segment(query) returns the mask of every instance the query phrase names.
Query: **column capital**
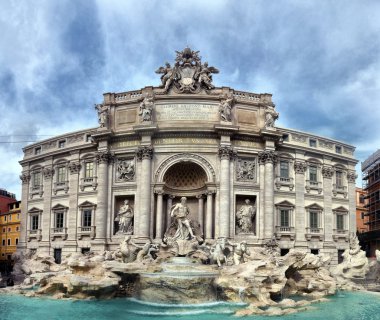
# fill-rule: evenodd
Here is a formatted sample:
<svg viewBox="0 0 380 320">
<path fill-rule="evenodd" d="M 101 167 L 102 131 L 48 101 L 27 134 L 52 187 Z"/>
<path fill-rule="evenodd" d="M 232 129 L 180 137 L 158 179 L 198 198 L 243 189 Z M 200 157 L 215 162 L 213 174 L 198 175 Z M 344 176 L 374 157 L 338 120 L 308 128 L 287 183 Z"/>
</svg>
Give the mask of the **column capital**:
<svg viewBox="0 0 380 320">
<path fill-rule="evenodd" d="M 70 173 L 71 174 L 75 174 L 79 173 L 79 172 L 81 168 L 81 164 L 78 162 L 70 162 L 68 166 Z"/>
<path fill-rule="evenodd" d="M 204 198 L 204 194 L 199 194 L 195 196 L 197 197 L 195 198 L 199 199 L 203 199 Z"/>
<path fill-rule="evenodd" d="M 229 160 L 234 157 L 236 156 L 236 150 L 235 152 L 231 146 L 219 146 L 218 154 L 222 161 L 224 159 Z"/>
<path fill-rule="evenodd" d="M 114 158 L 114 154 L 108 151 L 108 150 L 106 151 L 98 151 L 96 154 L 96 160 L 98 164 L 104 163 L 107 164 L 111 162 Z"/>
<path fill-rule="evenodd" d="M 263 151 L 258 153 L 258 156 L 260 164 L 270 163 L 275 164 L 277 163 L 278 155 L 277 157 L 277 152 L 269 150 L 265 150 Z"/>
<path fill-rule="evenodd" d="M 323 178 L 326 178 L 331 179 L 334 173 L 334 171 L 332 167 L 330 166 L 323 166 L 322 169 L 322 174 Z"/>
<path fill-rule="evenodd" d="M 158 195 L 164 195 L 164 193 L 163 189 L 159 188 L 155 188 L 157 189 L 154 189 L 154 193 Z"/>
<path fill-rule="evenodd" d="M 43 170 L 43 175 L 45 179 L 46 180 L 47 180 L 51 179 L 54 174 L 55 171 L 54 170 L 51 166 L 47 166 L 49 167 L 44 167 Z"/>
<path fill-rule="evenodd" d="M 28 184 L 30 180 L 31 176 L 29 171 L 24 171 L 20 176 L 20 178 L 22 182 L 22 184 Z"/>
<path fill-rule="evenodd" d="M 139 146 L 136 152 L 137 159 L 140 161 L 144 159 L 152 159 L 153 155 L 153 149 L 152 145 L 148 145 L 150 146 Z"/>
<path fill-rule="evenodd" d="M 348 171 L 347 174 L 347 181 L 350 183 L 355 183 L 357 176 L 356 172 L 354 171 Z"/>
<path fill-rule="evenodd" d="M 294 164 L 295 173 L 302 174 L 304 174 L 306 170 L 307 166 L 307 165 L 304 161 L 296 160 L 295 159 Z"/>
</svg>

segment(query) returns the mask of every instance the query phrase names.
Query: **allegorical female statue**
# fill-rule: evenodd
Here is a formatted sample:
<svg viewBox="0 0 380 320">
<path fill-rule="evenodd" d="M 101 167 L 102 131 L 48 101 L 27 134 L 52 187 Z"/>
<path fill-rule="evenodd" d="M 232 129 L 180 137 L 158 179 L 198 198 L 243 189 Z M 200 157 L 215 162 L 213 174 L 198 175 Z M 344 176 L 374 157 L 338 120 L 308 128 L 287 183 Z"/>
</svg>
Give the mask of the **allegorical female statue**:
<svg viewBox="0 0 380 320">
<path fill-rule="evenodd" d="M 115 221 L 118 221 L 119 225 L 119 229 L 118 233 L 128 233 L 132 235 L 133 231 L 128 229 L 132 229 L 133 219 L 134 215 L 132 206 L 130 205 L 129 204 L 129 200 L 125 200 L 123 205 L 121 205 Z"/>
<path fill-rule="evenodd" d="M 236 220 L 237 226 L 241 233 L 254 233 L 254 226 L 253 221 L 256 214 L 256 210 L 255 207 L 250 204 L 250 200 L 246 198 L 245 203 L 245 204 L 241 206 L 240 210 L 236 212 Z"/>
</svg>

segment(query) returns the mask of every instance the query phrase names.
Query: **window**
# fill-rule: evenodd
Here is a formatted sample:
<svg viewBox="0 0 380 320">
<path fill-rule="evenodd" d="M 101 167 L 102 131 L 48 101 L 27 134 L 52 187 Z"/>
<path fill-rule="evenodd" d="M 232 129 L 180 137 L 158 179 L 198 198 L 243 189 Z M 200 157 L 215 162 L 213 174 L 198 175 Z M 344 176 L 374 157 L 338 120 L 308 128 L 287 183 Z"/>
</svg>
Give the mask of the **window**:
<svg viewBox="0 0 380 320">
<path fill-rule="evenodd" d="M 41 147 L 36 147 L 34 151 L 34 154 L 37 155 L 41 154 Z"/>
<path fill-rule="evenodd" d="M 85 165 L 85 178 L 93 178 L 93 172 L 94 166 L 93 162 L 86 162 Z"/>
<path fill-rule="evenodd" d="M 4 220 L 6 223 L 7 219 L 7 216 L 4 216 Z"/>
<path fill-rule="evenodd" d="M 310 249 L 310 253 L 316 255 L 320 254 L 319 253 L 319 249 Z"/>
<path fill-rule="evenodd" d="M 20 218 L 20 214 L 17 214 L 17 220 L 21 219 Z"/>
<path fill-rule="evenodd" d="M 280 177 L 283 178 L 289 178 L 289 162 L 287 161 L 280 161 Z"/>
<path fill-rule="evenodd" d="M 19 227 L 17 225 L 16 230 L 17 231 L 19 231 Z"/>
<path fill-rule="evenodd" d="M 5 246 L 5 242 L 6 243 L 4 238 L 3 240 L 2 238 L 2 246 Z"/>
<path fill-rule="evenodd" d="M 60 264 L 61 262 L 62 253 L 62 249 L 60 248 L 55 248 L 54 251 L 54 257 L 55 263 Z"/>
<path fill-rule="evenodd" d="M 92 138 L 90 134 L 87 134 L 86 137 L 86 142 L 92 142 Z"/>
<path fill-rule="evenodd" d="M 317 141 L 313 139 L 309 139 L 309 146 L 312 147 L 317 147 Z"/>
<path fill-rule="evenodd" d="M 82 226 L 85 227 L 91 227 L 92 214 L 92 210 L 90 209 L 84 209 L 83 212 L 83 219 Z"/>
<path fill-rule="evenodd" d="M 318 218 L 318 214 L 320 214 L 316 211 L 311 211 L 309 212 L 310 218 L 310 222 L 309 220 L 310 226 L 311 229 L 315 229 L 319 228 Z"/>
<path fill-rule="evenodd" d="M 342 187 L 343 185 L 343 172 L 341 171 L 336 171 L 336 186 L 338 187 Z"/>
<path fill-rule="evenodd" d="M 365 197 L 362 193 L 359 197 L 359 203 L 364 204 Z"/>
<path fill-rule="evenodd" d="M 31 218 L 31 230 L 38 230 L 39 226 L 39 216 L 37 215 L 32 215 Z"/>
<path fill-rule="evenodd" d="M 6 228 L 4 226 L 2 230 L 3 230 L 3 234 L 4 233 L 6 232 Z"/>
<path fill-rule="evenodd" d="M 361 212 L 361 219 L 364 220 L 364 212 Z"/>
<path fill-rule="evenodd" d="M 11 239 L 7 239 L 7 245 L 10 246 L 11 244 Z"/>
<path fill-rule="evenodd" d="M 338 214 L 337 216 L 336 214 L 336 218 L 337 220 L 336 219 L 337 230 L 344 230 L 344 215 L 340 214 Z"/>
<path fill-rule="evenodd" d="M 41 171 L 35 171 L 37 172 L 33 172 L 32 177 L 32 186 L 35 187 L 40 187 L 41 183 Z"/>
<path fill-rule="evenodd" d="M 285 209 L 280 209 L 280 226 L 283 227 L 288 227 L 290 226 L 289 219 L 289 210 Z"/>
<path fill-rule="evenodd" d="M 64 212 L 60 211 L 61 212 L 56 212 L 55 217 L 55 228 L 63 228 L 64 226 Z"/>
<path fill-rule="evenodd" d="M 64 140 L 62 140 L 58 142 L 58 148 L 64 148 L 65 146 L 65 142 L 67 141 Z"/>
<path fill-rule="evenodd" d="M 8 231 L 9 232 L 11 232 L 11 228 L 9 226 Z"/>
<path fill-rule="evenodd" d="M 13 220 L 12 219 L 12 215 L 9 215 L 9 221 Z"/>
<path fill-rule="evenodd" d="M 18 245 L 19 239 L 17 237 L 15 240 L 15 244 Z"/>
<path fill-rule="evenodd" d="M 289 141 L 289 134 L 283 134 L 282 138 L 284 142 L 285 141 Z"/>
<path fill-rule="evenodd" d="M 343 153 L 342 152 L 342 147 L 340 146 L 335 146 L 335 152 L 339 154 Z"/>
<path fill-rule="evenodd" d="M 66 167 L 65 167 L 62 166 L 57 168 L 57 181 L 58 183 L 62 183 L 65 182 L 66 178 Z"/>
<path fill-rule="evenodd" d="M 310 166 L 309 169 L 309 180 L 312 182 L 317 182 L 317 167 L 315 166 Z"/>
</svg>

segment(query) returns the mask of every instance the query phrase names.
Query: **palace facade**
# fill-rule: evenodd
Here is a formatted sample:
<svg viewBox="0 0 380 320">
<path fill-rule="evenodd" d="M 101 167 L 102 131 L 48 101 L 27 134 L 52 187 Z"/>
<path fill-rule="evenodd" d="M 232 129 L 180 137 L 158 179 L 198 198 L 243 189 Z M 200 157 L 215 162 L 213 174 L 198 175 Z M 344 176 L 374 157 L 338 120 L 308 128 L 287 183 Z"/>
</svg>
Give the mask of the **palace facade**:
<svg viewBox="0 0 380 320">
<path fill-rule="evenodd" d="M 336 263 L 341 252 L 349 247 L 349 234 L 356 231 L 355 168 L 354 147 L 345 143 L 307 133 L 274 126 L 278 115 L 270 93 L 259 94 L 239 91 L 226 87 L 214 87 L 211 76 L 219 71 L 202 62 L 197 52 L 187 48 L 177 54 L 174 65 L 167 64 L 156 71 L 161 74 L 162 86 L 120 93 L 105 93 L 103 103 L 96 106 L 99 118 L 99 127 L 65 134 L 25 147 L 22 165 L 22 214 L 20 248 L 52 254 L 59 262 L 60 256 L 70 252 L 94 250 L 114 250 L 127 233 L 138 242 L 145 242 L 148 238 L 160 243 L 171 222 L 171 208 L 186 196 L 190 220 L 198 223 L 204 239 L 214 239 L 224 237 L 236 242 L 246 240 L 249 246 L 260 246 L 275 236 L 284 255 L 290 249 L 332 254 Z"/>
</svg>

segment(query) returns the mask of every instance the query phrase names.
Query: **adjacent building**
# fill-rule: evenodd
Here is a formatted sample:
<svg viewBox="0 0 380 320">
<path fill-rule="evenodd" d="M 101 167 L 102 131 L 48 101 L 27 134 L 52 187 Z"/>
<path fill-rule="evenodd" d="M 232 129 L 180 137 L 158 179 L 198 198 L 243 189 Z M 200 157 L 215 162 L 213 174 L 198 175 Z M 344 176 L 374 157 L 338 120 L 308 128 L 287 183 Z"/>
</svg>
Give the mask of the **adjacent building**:
<svg viewBox="0 0 380 320">
<path fill-rule="evenodd" d="M 17 250 L 17 246 L 19 242 L 20 236 L 20 231 L 21 201 L 18 201 L 8 204 L 8 211 L 0 213 L 0 261 L 5 261 L 3 260 L 11 261 L 12 255 Z"/>
<path fill-rule="evenodd" d="M 367 202 L 365 206 L 367 210 L 368 219 L 367 223 L 369 231 L 362 235 L 361 241 L 365 243 L 367 247 L 367 251 L 371 257 L 375 257 L 375 251 L 380 249 L 380 149 L 379 149 L 362 163 L 363 181 L 363 188 L 367 194 L 366 196 Z"/>
<path fill-rule="evenodd" d="M 212 77 L 218 70 L 202 62 L 197 52 L 187 48 L 178 53 L 174 65 L 167 64 L 156 71 L 161 74 L 161 86 L 118 93 L 105 93 L 103 102 L 96 106 L 99 119 L 99 127 L 72 132 L 36 143 L 25 147 L 22 162 L 22 216 L 20 248 L 51 254 L 59 261 L 61 256 L 70 252 L 114 250 L 127 233 L 137 242 L 144 242 L 149 239 L 159 242 L 165 237 L 165 232 L 171 223 L 171 208 L 186 196 L 190 220 L 199 224 L 205 239 L 227 238 L 236 242 L 244 240 L 251 246 L 261 246 L 269 239 L 276 238 L 283 254 L 293 248 L 307 252 L 332 254 L 334 264 L 343 251 L 349 247 L 349 235 L 356 231 L 355 168 L 354 147 L 346 143 L 304 132 L 274 126 L 278 115 L 271 94 L 244 92 L 226 87 L 214 87 Z"/>
<path fill-rule="evenodd" d="M 367 206 L 368 202 L 367 196 L 367 192 L 361 188 L 356 187 L 356 219 L 357 233 L 361 234 L 367 232 L 369 229 L 368 223 L 369 221 L 368 214 L 368 210 Z"/>
</svg>

